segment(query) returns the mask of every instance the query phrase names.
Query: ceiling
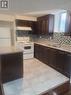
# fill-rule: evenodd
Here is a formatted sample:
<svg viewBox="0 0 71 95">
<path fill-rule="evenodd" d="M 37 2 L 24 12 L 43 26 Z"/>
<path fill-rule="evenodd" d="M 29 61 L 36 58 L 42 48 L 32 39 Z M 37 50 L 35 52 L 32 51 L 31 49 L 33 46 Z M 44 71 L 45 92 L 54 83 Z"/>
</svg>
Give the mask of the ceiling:
<svg viewBox="0 0 71 95">
<path fill-rule="evenodd" d="M 9 8 L 8 9 L 4 9 L 0 8 L 0 13 L 5 13 L 14 15 L 15 14 L 23 15 L 38 16 L 45 14 L 51 13 L 52 11 L 52 13 L 55 12 L 62 10 L 71 10 L 71 0 L 8 0 L 9 2 Z"/>
</svg>

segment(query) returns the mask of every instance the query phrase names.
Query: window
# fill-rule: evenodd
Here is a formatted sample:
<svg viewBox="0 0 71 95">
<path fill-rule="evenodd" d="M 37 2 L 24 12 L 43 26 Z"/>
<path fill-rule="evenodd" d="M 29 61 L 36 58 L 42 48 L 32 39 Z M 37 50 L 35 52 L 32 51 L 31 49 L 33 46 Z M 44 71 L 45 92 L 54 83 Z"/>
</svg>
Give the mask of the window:
<svg viewBox="0 0 71 95">
<path fill-rule="evenodd" d="M 62 13 L 60 14 L 60 18 L 59 31 L 61 32 L 65 32 L 65 27 L 66 17 L 67 13 L 65 12 L 66 13 Z"/>
<path fill-rule="evenodd" d="M 54 28 L 54 32 L 65 32 L 65 26 L 66 20 L 67 12 L 61 12 L 56 14 L 55 15 L 55 21 Z"/>
</svg>

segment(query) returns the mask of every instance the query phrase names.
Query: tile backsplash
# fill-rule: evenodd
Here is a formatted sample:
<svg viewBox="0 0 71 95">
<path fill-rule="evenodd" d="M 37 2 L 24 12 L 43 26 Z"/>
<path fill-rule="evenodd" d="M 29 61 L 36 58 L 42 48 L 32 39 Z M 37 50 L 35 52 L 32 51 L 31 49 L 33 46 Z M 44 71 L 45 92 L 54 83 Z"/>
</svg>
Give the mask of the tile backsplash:
<svg viewBox="0 0 71 95">
<path fill-rule="evenodd" d="M 46 35 L 32 35 L 32 33 L 27 32 L 23 32 L 17 31 L 17 34 L 16 35 L 20 37 L 24 37 L 25 36 L 30 37 L 31 42 L 32 41 L 34 41 L 43 40 L 41 41 L 45 40 L 49 40 L 60 44 L 60 45 L 64 44 L 69 45 L 71 45 L 71 37 L 69 36 L 64 36 L 64 33 L 59 33 L 55 32 L 53 36 L 54 37 L 50 37 Z"/>
<path fill-rule="evenodd" d="M 42 35 L 38 36 L 34 35 L 30 36 L 32 37 L 32 40 L 36 41 L 41 40 L 41 41 L 45 40 L 49 40 L 55 42 L 55 43 L 59 43 L 61 45 L 66 44 L 67 45 L 71 45 L 71 37 L 69 36 L 64 36 L 64 33 L 59 33 L 55 32 L 53 36 L 54 37 L 50 37 L 46 35 Z"/>
<path fill-rule="evenodd" d="M 53 40 L 55 42 L 60 43 L 62 46 L 62 44 L 71 45 L 71 37 L 69 36 L 64 36 L 64 33 L 54 33 L 52 41 Z"/>
</svg>

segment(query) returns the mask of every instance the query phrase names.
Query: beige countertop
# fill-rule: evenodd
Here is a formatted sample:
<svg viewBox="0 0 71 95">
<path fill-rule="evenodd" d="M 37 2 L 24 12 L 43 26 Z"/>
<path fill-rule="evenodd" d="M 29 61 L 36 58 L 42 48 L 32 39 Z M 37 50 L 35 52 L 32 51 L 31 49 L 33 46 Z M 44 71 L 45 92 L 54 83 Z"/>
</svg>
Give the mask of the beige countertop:
<svg viewBox="0 0 71 95">
<path fill-rule="evenodd" d="M 21 52 L 23 51 L 15 47 L 3 47 L 5 48 L 0 48 L 0 55 L 4 54 L 8 54 L 13 53 Z"/>
<path fill-rule="evenodd" d="M 56 49 L 63 51 L 65 51 L 71 53 L 71 45 L 60 45 L 57 43 L 49 41 L 38 41 L 34 42 L 34 43 L 42 45 L 48 47 Z"/>
</svg>

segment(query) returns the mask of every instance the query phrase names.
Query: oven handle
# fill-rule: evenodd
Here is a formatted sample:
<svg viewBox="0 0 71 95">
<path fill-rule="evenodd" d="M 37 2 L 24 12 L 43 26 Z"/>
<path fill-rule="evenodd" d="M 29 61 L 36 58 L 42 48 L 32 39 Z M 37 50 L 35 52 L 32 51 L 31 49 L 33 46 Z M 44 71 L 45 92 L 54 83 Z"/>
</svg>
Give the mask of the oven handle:
<svg viewBox="0 0 71 95">
<path fill-rule="evenodd" d="M 24 49 L 31 49 L 31 46 L 25 46 Z"/>
</svg>

